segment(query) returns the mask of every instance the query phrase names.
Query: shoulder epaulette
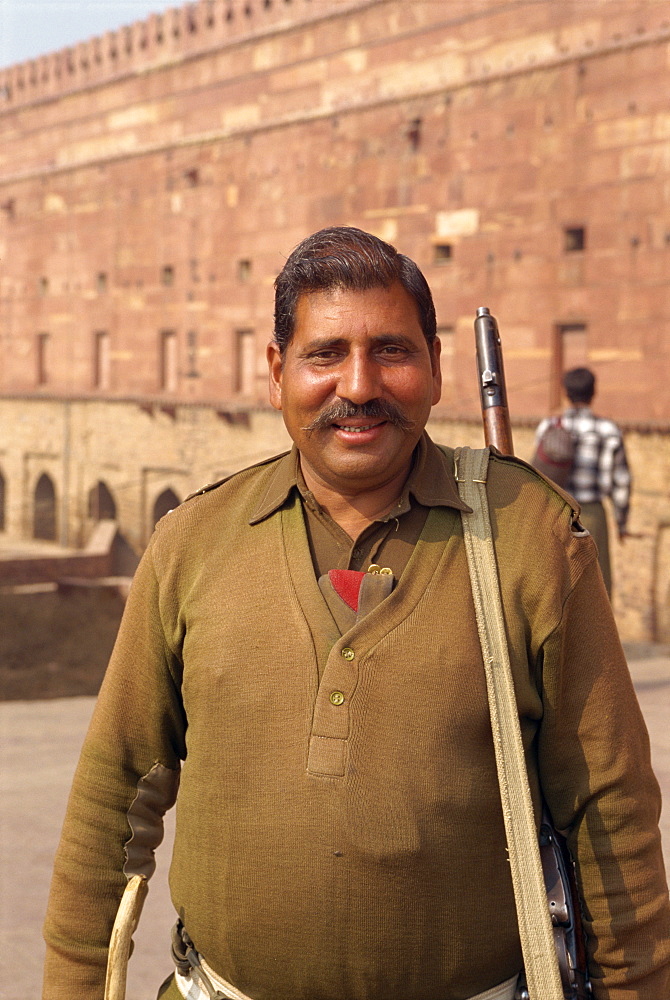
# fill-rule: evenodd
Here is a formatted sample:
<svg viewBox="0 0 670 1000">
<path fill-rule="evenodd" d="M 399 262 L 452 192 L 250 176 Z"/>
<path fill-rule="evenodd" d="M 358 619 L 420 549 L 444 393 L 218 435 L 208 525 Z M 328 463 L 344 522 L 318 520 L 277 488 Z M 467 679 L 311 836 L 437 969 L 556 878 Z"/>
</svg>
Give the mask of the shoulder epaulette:
<svg viewBox="0 0 670 1000">
<path fill-rule="evenodd" d="M 231 475 L 202 487 L 185 497 L 182 503 L 185 503 L 196 497 L 201 496 L 215 489 L 230 480 L 235 474 L 231 474 Z"/>
<path fill-rule="evenodd" d="M 242 473 L 258 468 L 260 468 L 286 456 L 289 452 L 288 451 L 270 457 L 252 465 L 236 471 L 225 477 L 219 480 L 202 487 L 188 495 L 181 503 L 184 503 L 214 490 L 223 485 Z"/>
<path fill-rule="evenodd" d="M 580 505 L 572 495 L 560 487 L 531 464 L 515 456 L 502 454 L 496 447 L 491 447 L 491 454 L 494 459 L 508 463 L 515 464 L 524 468 L 532 473 L 551 488 L 553 492 L 559 495 L 563 500 L 575 513 L 579 513 Z"/>
</svg>

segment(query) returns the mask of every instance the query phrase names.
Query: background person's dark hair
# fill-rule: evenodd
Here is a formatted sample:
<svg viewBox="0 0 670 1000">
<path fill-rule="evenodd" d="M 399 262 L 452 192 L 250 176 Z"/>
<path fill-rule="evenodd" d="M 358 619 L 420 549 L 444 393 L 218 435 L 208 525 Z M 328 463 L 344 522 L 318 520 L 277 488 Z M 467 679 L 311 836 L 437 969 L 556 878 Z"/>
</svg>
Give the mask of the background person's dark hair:
<svg viewBox="0 0 670 1000">
<path fill-rule="evenodd" d="M 574 403 L 590 403 L 595 393 L 595 375 L 587 368 L 579 367 L 570 370 L 563 375 L 563 384 L 569 400 Z"/>
<path fill-rule="evenodd" d="M 411 259 L 401 254 L 391 245 L 368 233 L 353 227 L 332 227 L 321 230 L 306 238 L 293 250 L 275 281 L 275 308 L 274 337 L 282 356 L 294 334 L 296 308 L 300 295 L 339 288 L 354 290 L 365 290 L 376 287 L 387 287 L 397 281 L 401 284 L 416 303 L 421 328 L 429 344 L 436 339 L 436 316 L 431 291 L 421 271 Z"/>
</svg>

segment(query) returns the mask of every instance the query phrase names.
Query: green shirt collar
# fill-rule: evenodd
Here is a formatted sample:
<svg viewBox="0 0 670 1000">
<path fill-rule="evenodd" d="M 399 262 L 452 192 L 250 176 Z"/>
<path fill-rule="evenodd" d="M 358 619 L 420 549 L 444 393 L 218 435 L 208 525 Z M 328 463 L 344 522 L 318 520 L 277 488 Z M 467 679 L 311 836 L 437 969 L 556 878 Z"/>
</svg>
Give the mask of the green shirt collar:
<svg viewBox="0 0 670 1000">
<path fill-rule="evenodd" d="M 415 450 L 413 466 L 400 498 L 400 508 L 394 508 L 394 516 L 410 508 L 410 493 L 417 502 L 427 507 L 444 506 L 467 512 L 471 509 L 460 499 L 453 469 L 442 451 L 433 443 L 425 430 Z M 263 520 L 281 508 L 295 489 L 303 498 L 307 491 L 300 467 L 298 448 L 294 445 L 290 452 L 279 459 L 265 494 L 255 509 L 249 523 L 253 525 Z"/>
</svg>

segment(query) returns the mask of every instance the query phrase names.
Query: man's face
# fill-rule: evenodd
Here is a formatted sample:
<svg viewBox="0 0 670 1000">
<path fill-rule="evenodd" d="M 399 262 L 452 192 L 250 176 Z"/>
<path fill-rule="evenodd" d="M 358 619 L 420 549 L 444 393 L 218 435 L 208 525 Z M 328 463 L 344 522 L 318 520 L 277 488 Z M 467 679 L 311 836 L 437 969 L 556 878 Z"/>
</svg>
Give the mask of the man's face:
<svg viewBox="0 0 670 1000">
<path fill-rule="evenodd" d="M 412 452 L 420 437 L 432 407 L 440 398 L 439 339 L 430 348 L 420 326 L 417 305 L 400 283 L 359 291 L 341 289 L 305 294 L 298 300 L 294 335 L 282 359 L 275 343 L 268 346 L 271 404 L 282 412 L 286 426 L 300 452 L 304 476 L 342 494 L 351 495 L 378 488 L 409 470 Z"/>
</svg>

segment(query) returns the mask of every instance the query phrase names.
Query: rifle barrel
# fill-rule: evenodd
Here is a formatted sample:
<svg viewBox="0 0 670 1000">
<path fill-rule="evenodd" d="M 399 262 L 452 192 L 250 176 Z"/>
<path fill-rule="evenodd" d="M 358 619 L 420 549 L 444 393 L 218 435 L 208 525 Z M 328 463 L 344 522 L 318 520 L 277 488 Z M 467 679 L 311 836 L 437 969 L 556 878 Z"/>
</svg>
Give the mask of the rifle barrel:
<svg viewBox="0 0 670 1000">
<path fill-rule="evenodd" d="M 497 323 L 487 307 L 478 307 L 474 323 L 478 374 L 485 439 L 487 445 L 492 445 L 504 454 L 513 454 L 512 433 L 507 400 L 501 342 Z"/>
</svg>

